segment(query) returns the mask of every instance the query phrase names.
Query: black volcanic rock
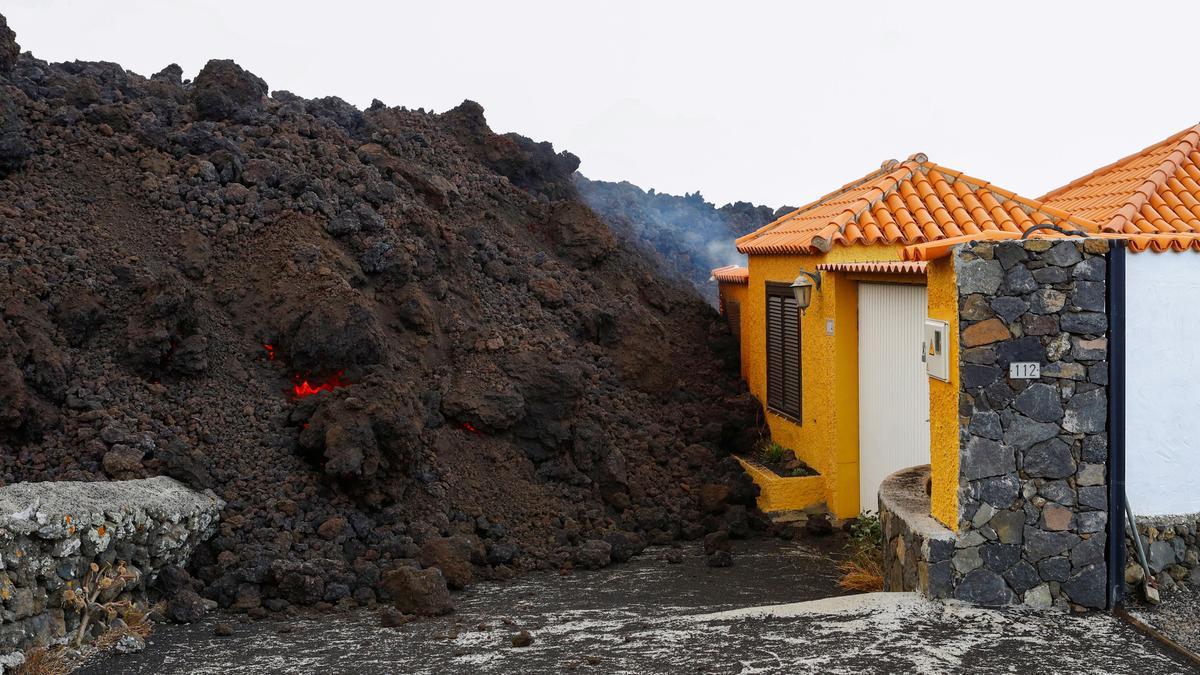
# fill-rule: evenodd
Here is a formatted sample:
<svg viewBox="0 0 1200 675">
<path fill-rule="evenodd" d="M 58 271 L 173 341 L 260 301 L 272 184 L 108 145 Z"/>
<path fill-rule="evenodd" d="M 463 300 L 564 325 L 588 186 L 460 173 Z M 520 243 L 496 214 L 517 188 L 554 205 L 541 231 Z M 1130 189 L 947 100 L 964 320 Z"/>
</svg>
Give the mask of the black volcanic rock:
<svg viewBox="0 0 1200 675">
<path fill-rule="evenodd" d="M 623 561 L 647 542 L 702 536 L 711 525 L 700 513 L 701 485 L 728 484 L 730 504 L 753 501 L 753 487 L 729 455 L 759 436 L 760 411 L 748 407 L 725 323 L 688 285 L 660 274 L 657 260 L 579 201 L 570 180 L 579 160 L 550 146 L 492 133 L 474 104 L 443 114 L 376 105 L 362 112 L 335 98 L 310 100 L 282 92 L 266 97 L 266 83 L 230 61 L 211 61 L 191 85 L 174 66 L 149 79 L 103 62 L 46 63 L 26 53 L 0 80 L 4 137 L 0 144 L 0 309 L 0 481 L 100 480 L 131 475 L 168 475 L 217 493 L 227 502 L 218 534 L 199 549 L 188 567 L 202 598 L 256 615 L 300 604 L 371 604 L 389 593 L 382 576 L 412 567 L 429 541 L 465 542 L 471 579 L 504 578 L 531 569 L 556 569 L 582 548 Z M 190 596 L 173 608 L 180 619 L 195 618 L 203 604 Z"/>
<path fill-rule="evenodd" d="M 23 168 L 34 150 L 28 139 L 23 110 L 17 101 L 18 97 L 24 97 L 21 93 L 3 85 L 0 80 L 0 177 Z"/>
<path fill-rule="evenodd" d="M 570 199 L 577 195 L 571 180 L 580 163 L 580 158 L 567 151 L 556 152 L 550 143 L 535 141 L 515 133 L 500 135 L 493 134 L 487 125 L 482 106 L 470 99 L 443 115 L 448 130 L 453 133 L 466 150 L 487 166 L 507 178 L 514 184 L 544 199 Z"/>
<path fill-rule="evenodd" d="M 16 40 L 16 35 L 14 31 L 8 27 L 6 18 L 0 14 L 0 74 L 7 73 L 13 70 L 17 62 L 20 52 L 20 47 Z"/>
<path fill-rule="evenodd" d="M 242 68 L 231 60 L 214 59 L 209 61 L 196 78 L 191 90 L 191 100 L 200 119 L 207 120 L 223 120 L 232 118 L 248 110 L 252 110 L 260 107 L 268 89 L 266 82 Z"/>
</svg>

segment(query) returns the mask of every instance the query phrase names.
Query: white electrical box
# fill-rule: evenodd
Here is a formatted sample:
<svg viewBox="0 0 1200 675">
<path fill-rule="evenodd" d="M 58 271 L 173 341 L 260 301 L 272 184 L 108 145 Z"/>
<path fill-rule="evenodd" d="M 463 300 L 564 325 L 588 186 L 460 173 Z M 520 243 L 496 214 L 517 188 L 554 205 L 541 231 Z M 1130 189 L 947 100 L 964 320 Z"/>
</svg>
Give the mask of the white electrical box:
<svg viewBox="0 0 1200 675">
<path fill-rule="evenodd" d="M 924 325 L 924 339 L 922 345 L 922 358 L 925 363 L 928 376 L 943 381 L 949 381 L 949 327 L 946 321 L 930 319 L 926 318 Z"/>
</svg>

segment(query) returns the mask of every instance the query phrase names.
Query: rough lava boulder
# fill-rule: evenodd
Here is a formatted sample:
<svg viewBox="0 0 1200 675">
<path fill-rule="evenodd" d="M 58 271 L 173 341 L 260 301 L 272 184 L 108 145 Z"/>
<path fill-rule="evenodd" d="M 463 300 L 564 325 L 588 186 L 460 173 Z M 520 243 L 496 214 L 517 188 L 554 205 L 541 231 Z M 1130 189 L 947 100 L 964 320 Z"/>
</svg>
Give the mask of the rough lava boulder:
<svg viewBox="0 0 1200 675">
<path fill-rule="evenodd" d="M 268 90 L 266 82 L 242 68 L 233 61 L 215 59 L 209 61 L 196 77 L 191 89 L 190 98 L 199 119 L 219 121 L 239 117 L 247 117 L 246 113 L 257 111 L 261 108 Z"/>
</svg>

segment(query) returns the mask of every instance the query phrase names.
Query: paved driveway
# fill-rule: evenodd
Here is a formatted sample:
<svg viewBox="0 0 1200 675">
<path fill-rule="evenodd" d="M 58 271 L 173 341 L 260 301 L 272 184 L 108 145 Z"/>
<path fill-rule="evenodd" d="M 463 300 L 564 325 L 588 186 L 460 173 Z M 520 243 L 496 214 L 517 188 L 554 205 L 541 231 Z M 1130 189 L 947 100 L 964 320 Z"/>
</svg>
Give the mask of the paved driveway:
<svg viewBox="0 0 1200 675">
<path fill-rule="evenodd" d="M 397 629 L 382 628 L 372 612 L 237 625 L 232 637 L 213 637 L 211 620 L 200 625 L 161 628 L 143 654 L 110 658 L 83 671 L 90 673 L 532 673 L 569 671 L 615 673 L 698 672 L 709 673 L 949 673 L 1180 673 L 1188 669 L 1158 646 L 1107 614 L 1076 616 L 988 610 L 928 601 L 912 594 L 870 594 L 812 599 L 828 593 L 835 573 L 828 555 L 803 545 L 761 541 L 742 548 L 732 569 L 710 569 L 690 550 L 681 564 L 668 564 L 654 551 L 631 563 L 599 572 L 527 577 L 507 584 L 482 584 L 458 596 L 459 611 L 447 618 L 412 623 Z M 534 638 L 529 647 L 512 648 L 511 635 L 526 628 Z"/>
</svg>

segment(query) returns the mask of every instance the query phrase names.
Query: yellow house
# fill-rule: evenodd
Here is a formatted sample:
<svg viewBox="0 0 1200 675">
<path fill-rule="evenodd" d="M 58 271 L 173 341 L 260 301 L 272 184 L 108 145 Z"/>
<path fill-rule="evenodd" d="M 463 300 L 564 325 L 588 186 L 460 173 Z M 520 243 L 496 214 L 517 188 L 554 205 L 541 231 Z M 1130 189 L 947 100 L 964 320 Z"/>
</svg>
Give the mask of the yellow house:
<svg viewBox="0 0 1200 675">
<path fill-rule="evenodd" d="M 1039 224 L 1075 229 L 1095 227 L 1062 211 L 928 161 L 925 155 L 917 154 L 902 162 L 890 160 L 873 172 L 737 240 L 737 249 L 748 257 L 747 266 L 715 269 L 723 310 L 740 339 L 743 375 L 752 393 L 762 402 L 773 441 L 791 450 L 820 475 L 800 478 L 781 478 L 754 461 L 742 462 L 761 488 L 760 507 L 768 511 L 802 509 L 823 501 L 837 518 L 848 518 L 876 508 L 878 484 L 889 474 L 905 467 L 932 463 L 932 514 L 953 530 L 958 524 L 958 298 L 949 258 L 929 254 L 931 248 L 949 247 L 968 239 L 1017 237 Z M 905 262 L 903 249 L 918 244 L 931 261 Z"/>
</svg>

